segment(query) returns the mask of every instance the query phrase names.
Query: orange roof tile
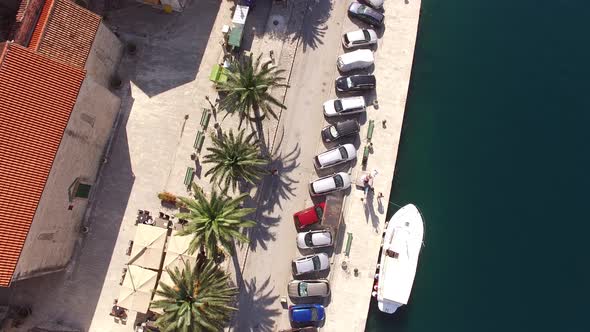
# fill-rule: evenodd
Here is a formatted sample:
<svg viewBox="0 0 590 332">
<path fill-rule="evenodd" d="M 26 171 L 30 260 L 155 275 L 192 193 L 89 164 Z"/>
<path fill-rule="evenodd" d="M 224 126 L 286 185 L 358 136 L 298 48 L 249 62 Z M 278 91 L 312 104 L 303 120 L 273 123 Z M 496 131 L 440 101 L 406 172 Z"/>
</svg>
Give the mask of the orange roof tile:
<svg viewBox="0 0 590 332">
<path fill-rule="evenodd" d="M 69 0 L 47 0 L 44 6 L 36 26 L 28 47 L 40 53 L 59 61 L 83 68 L 90 52 L 98 28 L 101 21 L 101 17 L 82 7 Z"/>
<path fill-rule="evenodd" d="M 11 280 L 33 219 L 56 154 L 85 75 L 84 70 L 58 62 L 13 43 L 0 44 L 0 132 L 0 198 L 0 286 L 8 286 Z"/>
</svg>

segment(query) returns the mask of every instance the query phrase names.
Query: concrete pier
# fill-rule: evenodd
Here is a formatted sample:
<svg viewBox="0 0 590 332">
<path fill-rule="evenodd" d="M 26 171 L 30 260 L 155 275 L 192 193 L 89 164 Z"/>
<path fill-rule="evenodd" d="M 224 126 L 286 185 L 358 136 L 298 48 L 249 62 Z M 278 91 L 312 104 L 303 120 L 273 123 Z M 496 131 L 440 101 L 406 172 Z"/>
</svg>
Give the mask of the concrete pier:
<svg viewBox="0 0 590 332">
<path fill-rule="evenodd" d="M 362 126 L 359 159 L 351 174 L 355 180 L 363 171 L 370 172 L 377 169 L 378 174 L 374 181 L 374 192 L 365 196 L 363 190 L 353 187 L 344 205 L 343 218 L 339 233 L 342 242 L 335 252 L 330 277 L 332 296 L 330 305 L 326 307 L 326 320 L 323 331 L 364 331 L 371 299 L 371 292 L 382 236 L 399 144 L 413 60 L 421 4 L 420 0 L 385 1 L 385 28 L 375 53 L 375 68 L 374 73 L 377 79 L 376 97 L 378 101 L 378 108 L 370 107 L 367 112 L 367 123 Z M 373 145 L 373 151 L 369 156 L 365 171 L 360 162 L 364 147 L 369 144 L 367 133 L 370 120 L 374 120 L 374 130 L 370 141 Z M 352 236 L 349 255 L 345 255 L 349 232 Z M 380 192 L 385 196 L 377 199 Z M 346 270 L 342 267 L 345 262 Z M 355 277 L 355 268 L 358 272 Z"/>
</svg>

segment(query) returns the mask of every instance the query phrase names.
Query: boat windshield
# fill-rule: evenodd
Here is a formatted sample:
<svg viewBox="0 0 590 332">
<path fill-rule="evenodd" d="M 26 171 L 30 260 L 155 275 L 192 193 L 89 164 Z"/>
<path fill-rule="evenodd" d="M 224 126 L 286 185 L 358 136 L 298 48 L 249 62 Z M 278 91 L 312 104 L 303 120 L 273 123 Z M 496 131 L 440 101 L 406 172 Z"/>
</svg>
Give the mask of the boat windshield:
<svg viewBox="0 0 590 332">
<path fill-rule="evenodd" d="M 339 175 L 337 175 L 333 177 L 335 184 L 336 188 L 340 188 L 344 186 L 344 183 L 342 177 Z"/>
<path fill-rule="evenodd" d="M 344 158 L 344 160 L 348 159 L 348 153 L 345 147 L 340 147 L 339 150 L 340 153 L 343 160 Z"/>
<path fill-rule="evenodd" d="M 343 109 L 342 102 L 339 100 L 335 100 L 334 103 L 334 107 L 337 112 L 341 112 Z"/>
<path fill-rule="evenodd" d="M 299 285 L 299 295 L 302 296 L 308 296 L 308 284 L 304 282 L 300 282 Z"/>
<path fill-rule="evenodd" d="M 312 259 L 313 267 L 314 265 L 314 270 L 319 271 L 321 269 L 321 265 L 320 260 L 318 256 L 314 256 Z"/>
</svg>

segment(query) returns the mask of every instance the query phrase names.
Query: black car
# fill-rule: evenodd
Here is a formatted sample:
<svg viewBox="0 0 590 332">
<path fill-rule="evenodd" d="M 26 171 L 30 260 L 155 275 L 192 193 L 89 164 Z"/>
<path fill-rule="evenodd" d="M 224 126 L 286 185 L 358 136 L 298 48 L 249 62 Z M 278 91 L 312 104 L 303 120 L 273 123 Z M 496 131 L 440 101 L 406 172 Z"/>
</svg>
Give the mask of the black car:
<svg viewBox="0 0 590 332">
<path fill-rule="evenodd" d="M 350 76 L 344 76 L 337 78 L 335 83 L 337 92 L 344 92 L 370 90 L 374 89 L 376 86 L 376 80 L 374 75 L 354 75 Z"/>
<path fill-rule="evenodd" d="M 357 2 L 353 2 L 349 7 L 348 11 L 349 15 L 358 19 L 375 27 L 379 27 L 383 26 L 384 16 L 383 14 L 365 5 L 361 4 Z"/>
<path fill-rule="evenodd" d="M 346 121 L 338 122 L 336 124 L 328 126 L 322 129 L 321 134 L 324 142 L 331 142 L 346 136 L 352 135 L 358 133 L 360 130 L 360 126 L 357 120 L 347 120 Z"/>
</svg>

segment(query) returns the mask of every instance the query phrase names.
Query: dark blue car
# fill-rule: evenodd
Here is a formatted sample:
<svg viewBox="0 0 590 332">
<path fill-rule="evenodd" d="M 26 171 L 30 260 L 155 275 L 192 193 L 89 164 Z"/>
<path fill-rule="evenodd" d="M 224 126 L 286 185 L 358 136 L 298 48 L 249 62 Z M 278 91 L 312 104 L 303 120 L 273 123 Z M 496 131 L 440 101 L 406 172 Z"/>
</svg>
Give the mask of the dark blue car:
<svg viewBox="0 0 590 332">
<path fill-rule="evenodd" d="M 319 304 L 301 304 L 299 305 L 294 305 L 289 307 L 289 316 L 291 323 L 292 323 L 298 326 L 314 326 L 321 322 L 325 319 L 325 311 L 323 306 Z"/>
</svg>

